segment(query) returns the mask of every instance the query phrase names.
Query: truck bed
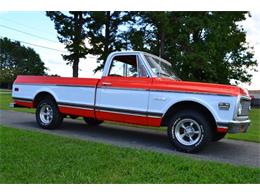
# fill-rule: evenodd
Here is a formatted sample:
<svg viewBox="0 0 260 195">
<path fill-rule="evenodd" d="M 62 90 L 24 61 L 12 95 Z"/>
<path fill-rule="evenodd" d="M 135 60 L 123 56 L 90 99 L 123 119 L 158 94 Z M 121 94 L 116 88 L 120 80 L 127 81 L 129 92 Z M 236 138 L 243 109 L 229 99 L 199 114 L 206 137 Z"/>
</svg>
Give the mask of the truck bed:
<svg viewBox="0 0 260 195">
<path fill-rule="evenodd" d="M 100 79 L 90 78 L 73 78 L 61 77 L 39 76 L 18 76 L 15 81 L 12 94 L 14 101 L 20 105 L 23 105 L 27 107 L 34 107 L 35 100 L 40 93 L 51 94 L 55 99 L 61 112 L 66 114 L 75 115 L 79 115 L 89 117 L 95 117 L 94 109 L 95 99 L 96 87 Z"/>
</svg>

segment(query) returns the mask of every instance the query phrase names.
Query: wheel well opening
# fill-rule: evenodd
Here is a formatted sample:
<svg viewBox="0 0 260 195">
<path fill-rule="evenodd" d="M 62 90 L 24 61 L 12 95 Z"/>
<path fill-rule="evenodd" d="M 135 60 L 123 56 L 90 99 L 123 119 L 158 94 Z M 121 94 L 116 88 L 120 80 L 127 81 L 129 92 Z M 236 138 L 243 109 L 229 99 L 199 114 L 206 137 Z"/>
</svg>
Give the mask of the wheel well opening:
<svg viewBox="0 0 260 195">
<path fill-rule="evenodd" d="M 33 101 L 33 106 L 35 109 L 41 100 L 49 98 L 54 100 L 56 103 L 55 99 L 50 93 L 46 92 L 42 92 L 38 93 L 35 97 Z"/>
<path fill-rule="evenodd" d="M 176 113 L 182 110 L 195 110 L 200 112 L 204 114 L 210 122 L 211 126 L 212 124 L 213 129 L 216 129 L 216 122 L 211 112 L 204 106 L 196 102 L 190 101 L 181 101 L 183 102 L 179 102 L 171 106 L 167 111 L 162 120 L 161 125 L 162 126 L 167 126 L 169 121 L 170 121 L 171 117 Z"/>
</svg>

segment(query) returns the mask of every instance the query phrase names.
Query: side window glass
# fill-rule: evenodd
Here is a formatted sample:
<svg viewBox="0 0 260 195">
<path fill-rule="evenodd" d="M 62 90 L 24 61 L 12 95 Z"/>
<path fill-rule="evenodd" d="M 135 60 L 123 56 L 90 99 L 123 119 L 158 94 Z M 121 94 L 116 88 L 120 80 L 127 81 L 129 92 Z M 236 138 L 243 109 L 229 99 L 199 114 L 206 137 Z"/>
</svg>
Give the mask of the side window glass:
<svg viewBox="0 0 260 195">
<path fill-rule="evenodd" d="M 138 71 L 139 77 L 148 77 L 149 76 L 146 69 L 145 68 L 144 64 L 143 63 L 138 56 Z"/>
<path fill-rule="evenodd" d="M 141 60 L 135 55 L 122 55 L 124 56 L 118 55 L 120 56 L 115 56 L 112 61 L 109 73 L 108 75 L 111 76 L 137 77 L 147 77 L 147 73 L 145 68 Z"/>
<path fill-rule="evenodd" d="M 138 75 L 137 66 L 135 65 L 127 64 L 126 67 L 126 77 L 138 77 Z"/>
<path fill-rule="evenodd" d="M 122 76 L 120 77 L 124 76 L 124 63 L 115 59 L 113 59 L 110 69 L 109 76 Z"/>
</svg>

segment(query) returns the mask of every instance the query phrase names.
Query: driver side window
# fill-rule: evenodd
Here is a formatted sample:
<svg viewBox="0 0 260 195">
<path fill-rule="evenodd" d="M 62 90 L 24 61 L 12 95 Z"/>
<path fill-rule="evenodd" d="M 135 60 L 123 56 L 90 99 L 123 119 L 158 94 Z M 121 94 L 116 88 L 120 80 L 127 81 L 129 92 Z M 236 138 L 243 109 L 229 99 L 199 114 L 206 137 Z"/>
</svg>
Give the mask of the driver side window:
<svg viewBox="0 0 260 195">
<path fill-rule="evenodd" d="M 110 76 L 124 76 L 124 63 L 115 59 L 113 59 L 110 70 L 109 75 Z"/>
<path fill-rule="evenodd" d="M 144 77 L 147 75 L 145 74 L 144 73 L 145 69 L 141 63 L 140 64 L 140 60 L 138 60 L 136 55 L 124 55 L 120 56 L 115 56 L 112 61 L 110 68 L 109 74 L 107 75 L 112 76 L 131 77 Z"/>
</svg>

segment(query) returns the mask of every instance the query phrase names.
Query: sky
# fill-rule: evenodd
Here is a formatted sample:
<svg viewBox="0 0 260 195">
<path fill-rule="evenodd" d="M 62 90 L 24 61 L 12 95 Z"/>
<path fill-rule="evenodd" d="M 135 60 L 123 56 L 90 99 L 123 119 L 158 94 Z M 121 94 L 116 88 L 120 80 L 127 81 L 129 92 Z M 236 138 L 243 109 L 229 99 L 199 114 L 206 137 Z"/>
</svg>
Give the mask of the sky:
<svg viewBox="0 0 260 195">
<path fill-rule="evenodd" d="M 32 11 L 28 12 L 0 12 L 0 36 L 7 37 L 13 40 L 23 41 L 22 44 L 26 46 L 32 47 L 40 56 L 45 65 L 48 69 L 47 74 L 56 74 L 61 76 L 72 77 L 72 70 L 71 66 L 66 65 L 66 62 L 62 58 L 61 54 L 65 54 L 66 50 L 64 49 L 64 45 L 58 42 L 56 30 L 54 28 L 54 24 L 49 18 L 45 16 L 45 12 L 35 12 Z M 247 40 L 250 45 L 254 47 L 255 57 L 260 64 L 260 12 L 251 12 L 251 17 L 240 23 L 247 32 Z M 95 56 L 88 55 L 86 59 L 81 59 L 79 65 L 79 77 L 101 77 L 101 72 L 94 74 L 93 71 L 97 65 Z M 258 65 L 258 72 L 253 73 L 253 78 L 251 84 L 241 84 L 239 85 L 248 89 L 260 89 L 260 66 Z"/>
</svg>

